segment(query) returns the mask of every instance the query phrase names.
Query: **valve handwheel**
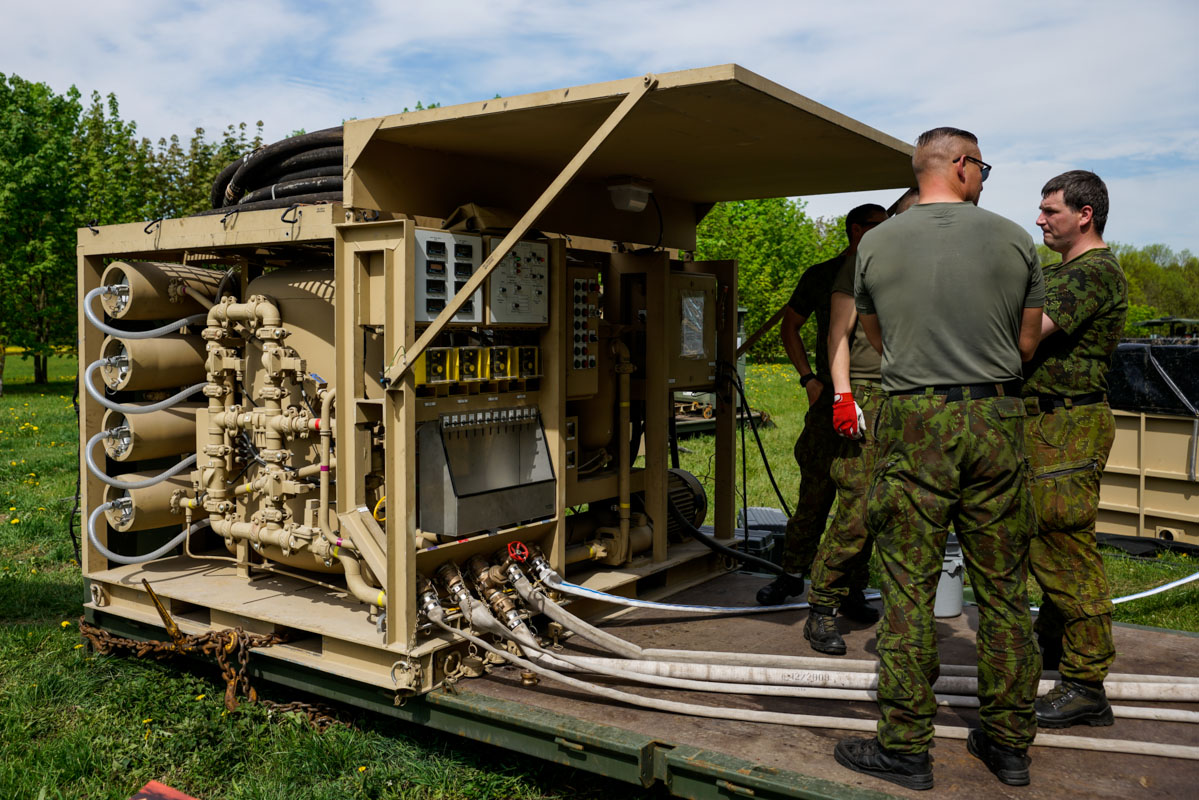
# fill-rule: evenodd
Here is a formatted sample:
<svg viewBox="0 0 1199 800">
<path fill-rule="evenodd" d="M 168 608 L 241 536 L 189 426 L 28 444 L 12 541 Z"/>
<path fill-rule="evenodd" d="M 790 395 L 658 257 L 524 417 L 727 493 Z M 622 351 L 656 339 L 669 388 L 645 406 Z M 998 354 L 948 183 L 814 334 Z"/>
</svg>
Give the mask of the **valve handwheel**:
<svg viewBox="0 0 1199 800">
<path fill-rule="evenodd" d="M 517 562 L 522 563 L 528 559 L 530 552 L 527 546 L 523 542 L 515 541 L 508 544 L 507 549 L 509 557 Z"/>
</svg>

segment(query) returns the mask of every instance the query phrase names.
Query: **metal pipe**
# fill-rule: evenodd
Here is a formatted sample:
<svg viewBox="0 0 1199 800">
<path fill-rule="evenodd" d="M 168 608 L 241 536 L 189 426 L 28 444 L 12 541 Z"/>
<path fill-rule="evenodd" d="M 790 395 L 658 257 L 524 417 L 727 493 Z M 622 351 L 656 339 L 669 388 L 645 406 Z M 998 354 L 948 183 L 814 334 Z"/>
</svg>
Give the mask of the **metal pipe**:
<svg viewBox="0 0 1199 800">
<path fill-rule="evenodd" d="M 363 578 L 361 574 L 361 566 L 358 560 L 340 548 L 335 548 L 335 554 L 344 567 L 347 586 L 352 595 L 362 603 L 382 608 L 386 608 L 386 592 L 376 587 L 370 586 Z"/>
<path fill-rule="evenodd" d="M 618 376 L 618 421 L 617 428 L 618 450 L 618 507 L 620 546 L 625 562 L 633 556 L 629 539 L 630 519 L 631 511 L 630 502 L 631 464 L 630 449 L 631 445 L 630 420 L 630 378 L 633 368 L 629 351 L 626 345 L 618 339 L 611 343 L 616 362 L 615 368 Z"/>
<path fill-rule="evenodd" d="M 321 415 L 318 421 L 320 440 L 320 462 L 319 466 L 320 482 L 318 516 L 322 533 L 328 541 L 333 541 L 335 537 L 331 529 L 330 514 L 330 484 L 332 427 L 331 420 L 332 405 L 336 395 L 336 388 L 329 388 L 321 391 Z"/>
</svg>

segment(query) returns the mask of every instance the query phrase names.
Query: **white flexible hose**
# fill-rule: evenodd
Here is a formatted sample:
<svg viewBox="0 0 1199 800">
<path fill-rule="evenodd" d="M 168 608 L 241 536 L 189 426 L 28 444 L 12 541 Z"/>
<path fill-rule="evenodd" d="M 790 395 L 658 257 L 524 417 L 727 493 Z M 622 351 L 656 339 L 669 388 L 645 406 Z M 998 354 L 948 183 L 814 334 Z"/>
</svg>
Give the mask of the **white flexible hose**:
<svg viewBox="0 0 1199 800">
<path fill-rule="evenodd" d="M 109 359 L 100 359 L 87 366 L 84 377 L 84 386 L 89 395 L 94 400 L 105 408 L 128 415 L 150 413 L 172 407 L 206 386 L 208 382 L 201 382 L 193 385 L 166 399 L 156 403 L 140 406 L 122 405 L 109 400 L 103 396 L 103 392 L 94 385 L 93 376 L 97 370 L 110 364 Z"/>
<path fill-rule="evenodd" d="M 1137 593 L 1118 598 L 1112 600 L 1113 604 L 1119 604 L 1155 595 L 1188 583 L 1199 580 L 1199 571 L 1191 575 L 1157 587 Z"/>
<path fill-rule="evenodd" d="M 755 709 L 735 709 L 705 706 L 642 696 L 579 680 L 546 668 L 496 647 L 465 630 L 456 629 L 444 622 L 444 610 L 432 607 L 427 615 L 430 622 L 453 636 L 459 636 L 488 652 L 536 674 L 577 689 L 631 705 L 662 711 L 701 717 L 862 732 L 873 735 L 878 727 L 875 720 L 781 713 Z M 1199 760 L 1199 747 L 1126 740 L 1093 739 L 1069 735 L 1041 735 L 1034 741 L 1034 745 L 1128 753 Z M 936 725 L 933 734 L 942 738 L 965 739 L 969 732 L 968 728 Z"/>
<path fill-rule="evenodd" d="M 547 570 L 539 578 L 554 589 L 575 596 L 601 600 L 613 604 L 637 608 L 698 614 L 756 614 L 808 609 L 810 605 L 805 602 L 799 603 L 764 606 L 714 606 L 664 603 L 636 599 L 610 594 L 578 585 L 566 581 L 553 570 Z M 876 592 L 870 592 L 865 595 L 866 600 L 878 599 L 880 595 Z"/>
<path fill-rule="evenodd" d="M 100 515 L 113 506 L 113 502 L 107 502 L 100 505 L 90 514 L 87 525 L 89 541 L 103 557 L 110 561 L 126 565 L 146 563 L 158 559 L 178 546 L 192 533 L 211 523 L 207 518 L 197 522 L 165 544 L 150 553 L 138 556 L 126 556 L 114 553 L 100 543 L 96 527 L 96 523 Z"/>
<path fill-rule="evenodd" d="M 527 651 L 532 650 L 538 655 L 529 658 L 551 669 L 589 672 L 615 678 L 667 688 L 718 693 L 744 694 L 867 702 L 877 702 L 877 692 L 870 689 L 827 688 L 802 686 L 731 683 L 668 677 L 646 674 L 624 668 L 623 664 L 608 665 L 597 659 L 552 652 L 542 647 L 525 627 L 510 631 L 489 616 L 486 621 L 475 619 L 472 614 L 472 621 L 481 628 L 513 640 Z M 1140 719 L 1189 723 L 1199 723 L 1199 711 L 1113 705 L 1112 709 L 1115 716 L 1126 719 Z M 935 694 L 938 707 L 977 708 L 980 704 L 977 696 L 954 694 Z"/>
<path fill-rule="evenodd" d="M 780 655 L 771 654 L 643 648 L 593 625 L 551 599 L 518 571 L 510 574 L 512 584 L 521 598 L 536 612 L 544 614 L 570 631 L 615 654 L 638 660 L 665 661 L 677 660 L 722 665 L 737 665 L 856 672 L 875 674 L 879 663 L 873 660 Z M 1111 673 L 1107 676 L 1108 685 L 1118 682 L 1161 683 L 1199 683 L 1199 677 L 1159 675 L 1134 675 Z M 941 676 L 977 677 L 977 666 L 943 664 L 939 667 Z M 1060 674 L 1047 670 L 1042 677 L 1057 679 Z"/>
<path fill-rule="evenodd" d="M 194 325 L 207 321 L 207 313 L 200 313 L 188 316 L 154 329 L 145 331 L 127 331 L 114 328 L 104 323 L 91 307 L 94 299 L 103 295 L 112 293 L 112 287 L 102 286 L 87 293 L 84 300 L 83 309 L 86 317 L 96 328 L 107 335 L 127 339 L 152 339 L 173 332 L 186 325 Z"/>
<path fill-rule="evenodd" d="M 85 460 L 90 472 L 98 479 L 110 486 L 121 489 L 129 490 L 154 486 L 185 470 L 195 464 L 198 456 L 192 454 L 174 466 L 159 474 L 142 480 L 126 482 L 111 477 L 104 473 L 96 462 L 92 452 L 96 444 L 103 438 L 107 438 L 113 431 L 100 431 L 89 440 L 84 451 Z"/>
</svg>

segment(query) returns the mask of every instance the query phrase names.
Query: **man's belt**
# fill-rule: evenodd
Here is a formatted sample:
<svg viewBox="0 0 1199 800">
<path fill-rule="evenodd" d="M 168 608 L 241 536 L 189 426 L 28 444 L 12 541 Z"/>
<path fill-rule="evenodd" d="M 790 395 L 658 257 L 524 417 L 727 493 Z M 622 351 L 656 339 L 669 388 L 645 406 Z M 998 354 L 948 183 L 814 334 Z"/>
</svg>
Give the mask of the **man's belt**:
<svg viewBox="0 0 1199 800">
<path fill-rule="evenodd" d="M 968 399 L 974 400 L 1008 396 L 1020 396 L 1022 388 L 1022 382 L 1017 380 L 1001 383 L 986 383 L 959 385 L 939 385 L 914 388 L 887 392 L 889 396 L 929 395 L 944 397 L 947 402 L 960 401 Z"/>
<path fill-rule="evenodd" d="M 1041 413 L 1052 413 L 1056 408 L 1082 406 L 1100 403 L 1106 400 L 1105 392 L 1093 392 L 1071 397 L 1049 395 L 1034 395 L 1026 399 L 1031 404 L 1035 402 L 1035 407 Z"/>
</svg>

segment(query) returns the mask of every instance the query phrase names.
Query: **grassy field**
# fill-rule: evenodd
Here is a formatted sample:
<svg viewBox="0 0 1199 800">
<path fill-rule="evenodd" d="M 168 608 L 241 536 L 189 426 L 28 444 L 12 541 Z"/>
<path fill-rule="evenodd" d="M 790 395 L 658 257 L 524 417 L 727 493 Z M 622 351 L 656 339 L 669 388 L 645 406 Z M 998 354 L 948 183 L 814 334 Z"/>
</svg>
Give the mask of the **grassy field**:
<svg viewBox="0 0 1199 800">
<path fill-rule="evenodd" d="M 76 433 L 71 401 L 75 362 L 65 358 L 52 361 L 50 386 L 31 386 L 29 362 L 9 357 L 0 407 L 0 798 L 126 798 L 150 779 L 160 780 L 202 798 L 286 799 L 331 798 L 600 798 L 636 795 L 628 786 L 412 726 L 344 712 L 354 726 L 316 735 L 300 719 L 245 705 L 228 715 L 222 706 L 223 686 L 216 676 L 169 663 L 90 655 L 81 645 L 76 625 L 84 590 L 67 527 L 75 493 Z M 768 411 L 775 425 L 763 431 L 763 440 L 788 502 L 793 504 L 798 482 L 791 450 L 807 407 L 790 367 L 769 364 L 749 369 L 750 404 Z M 1189 588 L 1119 607 L 1119 619 L 1199 631 L 1199 588 Z M 1107 561 L 1119 593 L 1138 590 L 1194 572 L 1195 560 L 1176 556 L 1146 562 L 1113 556 Z M 711 438 L 692 438 L 684 441 L 683 466 L 702 477 L 711 475 Z M 750 505 L 779 506 L 753 448 L 748 463 Z"/>
</svg>

